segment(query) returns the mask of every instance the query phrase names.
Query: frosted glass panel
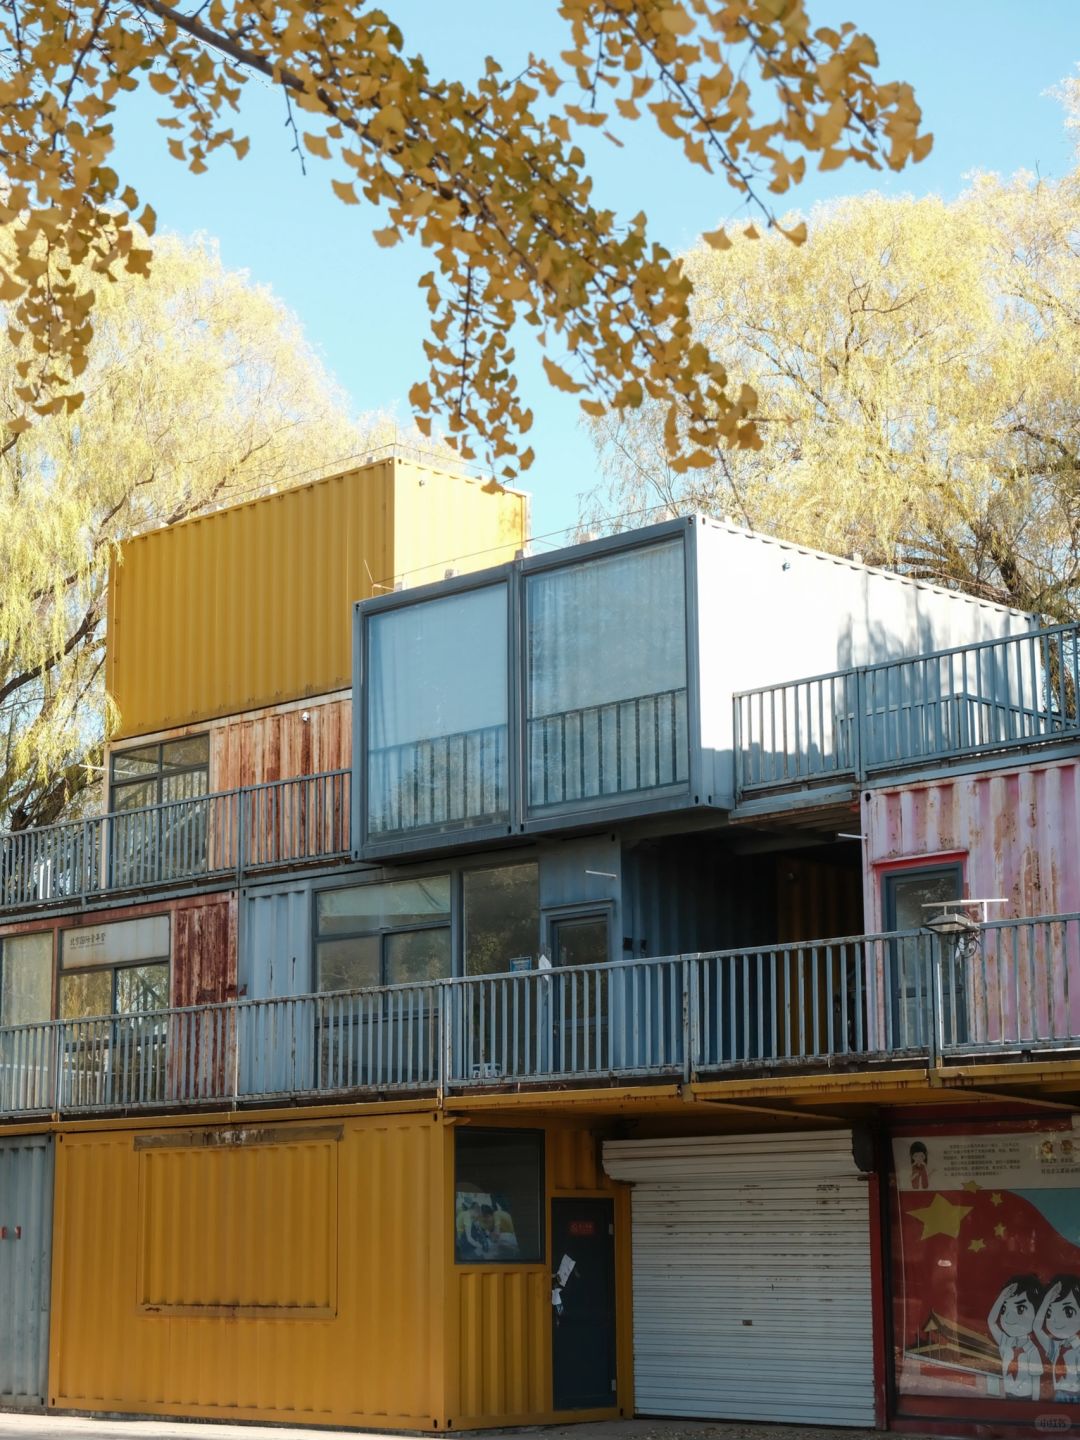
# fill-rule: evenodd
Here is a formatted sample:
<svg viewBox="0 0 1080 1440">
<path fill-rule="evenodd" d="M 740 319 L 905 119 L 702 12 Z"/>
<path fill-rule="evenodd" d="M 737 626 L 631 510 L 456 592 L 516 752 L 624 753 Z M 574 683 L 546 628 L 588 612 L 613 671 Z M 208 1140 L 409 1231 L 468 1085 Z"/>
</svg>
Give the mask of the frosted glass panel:
<svg viewBox="0 0 1080 1440">
<path fill-rule="evenodd" d="M 0 946 L 0 1025 L 11 1026 L 48 1021 L 51 1017 L 53 954 L 53 940 L 51 930 L 3 939 Z"/>
<path fill-rule="evenodd" d="M 507 719 L 507 587 L 499 585 L 401 608 L 371 617 L 368 626 L 368 831 L 372 836 L 416 829 L 502 821 L 508 819 Z"/>
<path fill-rule="evenodd" d="M 527 584 L 528 746 L 529 805 L 533 809 L 666 787 L 687 783 L 687 683 L 684 548 L 679 539 L 531 576 Z"/>
</svg>

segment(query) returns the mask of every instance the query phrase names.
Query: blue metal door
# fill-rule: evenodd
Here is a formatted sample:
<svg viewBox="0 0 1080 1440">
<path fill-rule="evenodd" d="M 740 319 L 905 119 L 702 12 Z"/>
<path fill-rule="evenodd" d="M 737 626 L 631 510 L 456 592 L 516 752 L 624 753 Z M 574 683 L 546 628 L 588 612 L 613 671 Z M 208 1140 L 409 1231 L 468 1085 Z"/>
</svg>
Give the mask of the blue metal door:
<svg viewBox="0 0 1080 1440">
<path fill-rule="evenodd" d="M 31 1408 L 45 1405 L 48 1357 L 53 1183 L 53 1153 L 51 1136 L 40 1135 L 13 1138 L 0 1143 L 0 1405 Z"/>
</svg>

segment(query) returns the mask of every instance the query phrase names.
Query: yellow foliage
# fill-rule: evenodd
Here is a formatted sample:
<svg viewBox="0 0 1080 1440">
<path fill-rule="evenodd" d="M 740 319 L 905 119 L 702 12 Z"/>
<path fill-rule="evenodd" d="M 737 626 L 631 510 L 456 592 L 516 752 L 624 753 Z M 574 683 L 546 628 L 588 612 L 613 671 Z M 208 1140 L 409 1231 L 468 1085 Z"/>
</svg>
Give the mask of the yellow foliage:
<svg viewBox="0 0 1080 1440">
<path fill-rule="evenodd" d="M 421 58 L 410 58 L 392 16 L 359 0 L 218 0 L 194 9 L 162 0 L 21 0 L 0 7 L 0 140 L 9 187 L 0 221 L 8 236 L 2 275 L 8 325 L 23 347 L 25 383 L 11 419 L 50 413 L 55 397 L 73 395 L 98 316 L 99 278 L 147 269 L 132 217 L 139 198 L 107 164 L 114 147 L 112 116 L 127 92 L 145 84 L 159 99 L 170 154 L 198 175 L 223 145 L 242 157 L 249 143 L 229 125 L 243 85 L 256 76 L 281 91 L 290 125 L 300 111 L 312 124 L 297 149 L 350 166 L 356 185 L 332 182 L 345 204 L 362 197 L 389 217 L 375 235 L 382 246 L 413 236 L 432 252 L 437 269 L 427 382 L 433 409 L 443 415 L 467 459 L 476 435 L 508 476 L 529 463 L 520 443 L 525 415 L 514 367 L 503 353 L 513 326 L 523 319 L 544 343 L 576 352 L 595 404 L 619 408 L 643 390 L 667 403 L 671 464 L 699 466 L 701 451 L 755 443 L 751 419 L 689 327 L 692 285 L 666 252 L 592 202 L 592 181 L 574 134 L 602 126 L 612 110 L 632 120 L 645 94 L 654 120 L 691 162 L 721 173 L 772 223 L 776 220 L 751 177 L 778 195 L 799 179 L 809 153 L 827 167 L 849 160 L 899 169 L 929 148 L 910 86 L 876 80 L 874 44 L 851 26 L 812 31 L 803 0 L 555 0 L 569 35 L 559 66 L 538 57 L 524 74 L 510 79 L 490 59 L 473 83 L 433 78 Z M 696 416 L 694 443 L 683 449 L 681 416 Z"/>
<path fill-rule="evenodd" d="M 120 274 L 116 284 L 100 286 L 95 305 L 95 336 L 85 352 L 81 407 L 69 414 L 67 404 L 30 425 L 15 401 L 20 351 L 0 331 L 0 403 L 11 418 L 0 467 L 0 824 L 47 823 L 92 778 L 80 763 L 100 745 L 106 726 L 102 676 L 105 589 L 110 556 L 122 536 L 343 468 L 358 455 L 398 437 L 391 419 L 349 420 L 343 400 L 306 343 L 296 321 L 267 291 L 224 269 L 213 249 L 168 238 L 158 242 L 149 279 Z"/>
<path fill-rule="evenodd" d="M 694 286 L 695 330 L 712 355 L 749 387 L 739 398 L 756 416 L 760 450 L 714 451 L 711 468 L 683 477 L 669 464 L 668 409 L 662 402 L 596 422 L 594 432 L 608 483 L 590 499 L 582 523 L 601 530 L 607 517 L 657 503 L 670 514 L 695 509 L 730 515 L 755 528 L 840 554 L 860 553 L 868 560 L 1061 620 L 1080 612 L 1080 191 L 1080 171 L 1056 183 L 1020 175 L 1010 182 L 983 176 L 956 203 L 864 196 L 816 212 L 807 242 L 797 249 L 775 235 L 753 243 L 738 235 L 723 256 L 705 243 L 683 259 Z"/>
</svg>

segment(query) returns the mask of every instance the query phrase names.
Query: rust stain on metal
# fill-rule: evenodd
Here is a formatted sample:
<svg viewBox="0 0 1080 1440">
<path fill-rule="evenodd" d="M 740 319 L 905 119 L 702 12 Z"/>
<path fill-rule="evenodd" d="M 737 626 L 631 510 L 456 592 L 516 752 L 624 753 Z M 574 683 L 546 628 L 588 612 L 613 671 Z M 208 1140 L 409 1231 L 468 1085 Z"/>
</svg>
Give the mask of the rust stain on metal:
<svg viewBox="0 0 1080 1440">
<path fill-rule="evenodd" d="M 1080 760 L 1046 765 L 1025 765 L 1014 770 L 998 770 L 942 781 L 868 792 L 863 802 L 863 824 L 869 875 L 866 894 L 866 928 L 875 931 L 883 926 L 881 874 L 892 864 L 957 854 L 963 861 L 966 893 L 981 897 L 1003 897 L 1007 902 L 993 918 L 1020 918 L 1038 914 L 1076 913 L 1080 908 Z"/>
</svg>

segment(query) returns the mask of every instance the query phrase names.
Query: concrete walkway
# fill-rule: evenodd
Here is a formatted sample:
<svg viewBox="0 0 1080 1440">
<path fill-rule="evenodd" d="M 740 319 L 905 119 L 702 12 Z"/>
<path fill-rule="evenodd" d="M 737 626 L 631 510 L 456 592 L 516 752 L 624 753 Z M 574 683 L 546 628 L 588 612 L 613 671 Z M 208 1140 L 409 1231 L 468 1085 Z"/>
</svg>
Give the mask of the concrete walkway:
<svg viewBox="0 0 1080 1440">
<path fill-rule="evenodd" d="M 62 1416 L 24 1415 L 0 1411 L 0 1440 L 111 1440 L 258 1440 L 358 1440 L 400 1440 L 400 1436 L 373 1432 L 254 1425 L 130 1420 L 101 1420 Z M 753 1424 L 638 1419 L 567 1426 L 535 1427 L 505 1431 L 471 1432 L 485 1440 L 522 1440 L 529 1436 L 539 1440 L 880 1440 L 880 1432 Z"/>
</svg>

